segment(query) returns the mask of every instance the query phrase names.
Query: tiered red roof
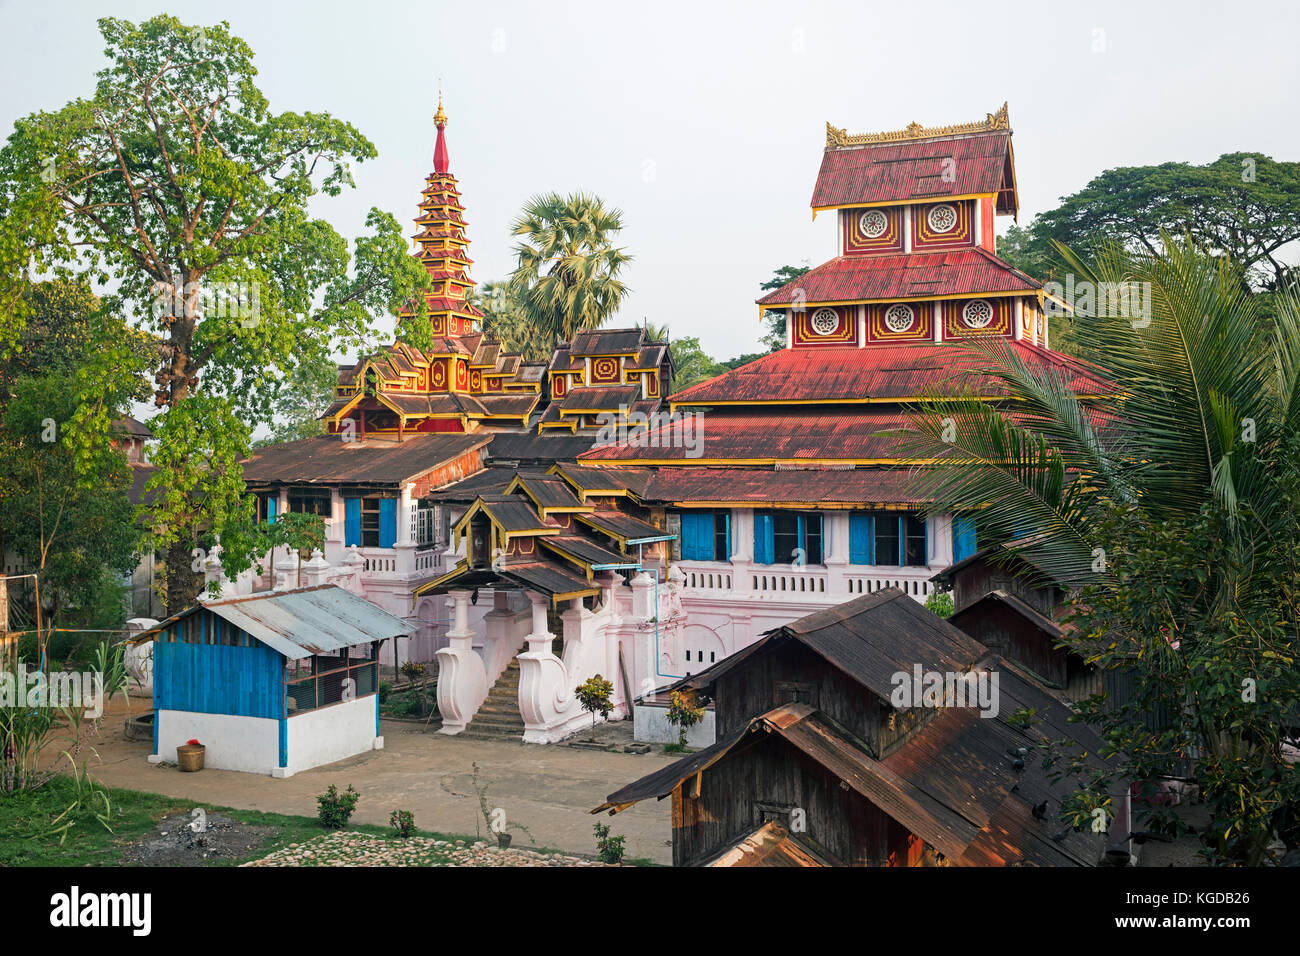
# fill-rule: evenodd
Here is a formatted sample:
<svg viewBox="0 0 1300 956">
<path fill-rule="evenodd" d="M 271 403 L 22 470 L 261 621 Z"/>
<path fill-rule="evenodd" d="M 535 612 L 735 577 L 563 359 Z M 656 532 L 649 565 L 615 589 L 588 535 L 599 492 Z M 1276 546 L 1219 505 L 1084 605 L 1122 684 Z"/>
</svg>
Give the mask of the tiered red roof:
<svg viewBox="0 0 1300 956">
<path fill-rule="evenodd" d="M 707 406 L 727 403 L 886 402 L 925 397 L 937 391 L 950 393 L 956 388 L 984 397 L 998 397 L 1004 391 L 989 379 L 972 375 L 969 368 L 981 362 L 981 356 L 960 345 L 904 345 L 813 350 L 787 349 L 774 352 L 713 379 L 698 384 L 669 397 L 673 406 Z M 1113 391 L 1102 371 L 1089 363 L 1019 340 L 1005 345 L 1032 367 L 1054 369 L 1077 394 L 1108 394 Z"/>
<path fill-rule="evenodd" d="M 1043 285 L 986 250 L 978 247 L 937 253 L 882 256 L 837 257 L 813 269 L 797 279 L 757 300 L 761 306 L 792 305 L 802 296 L 803 304 L 891 301 L 949 295 L 976 295 L 1007 292 L 1029 292 L 1041 289 Z"/>
</svg>

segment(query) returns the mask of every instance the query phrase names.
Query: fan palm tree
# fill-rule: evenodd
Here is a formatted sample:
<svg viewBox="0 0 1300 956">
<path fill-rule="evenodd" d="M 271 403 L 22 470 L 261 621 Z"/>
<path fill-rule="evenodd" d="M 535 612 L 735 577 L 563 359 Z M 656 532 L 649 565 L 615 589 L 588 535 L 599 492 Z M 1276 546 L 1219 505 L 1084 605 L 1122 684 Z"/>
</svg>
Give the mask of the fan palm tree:
<svg viewBox="0 0 1300 956">
<path fill-rule="evenodd" d="M 918 490 L 940 511 L 977 512 L 986 541 L 1018 539 L 1014 550 L 1054 582 L 1075 590 L 1075 630 L 1066 643 L 1095 664 L 1137 672 L 1139 684 L 1130 703 L 1108 713 L 1096 702 L 1083 710 L 1105 727 L 1129 779 L 1152 781 L 1189 753 L 1200 754 L 1195 772 L 1213 816 L 1207 844 L 1224 859 L 1259 863 L 1274 837 L 1300 843 L 1300 770 L 1284 760 L 1280 743 L 1300 694 L 1294 663 L 1300 644 L 1297 583 L 1300 579 L 1300 300 L 1285 293 L 1268 309 L 1241 287 L 1229 265 L 1166 236 L 1161 256 L 1104 247 L 1089 265 L 1062 247 L 1059 252 L 1078 280 L 1098 290 L 1138 290 L 1149 307 L 1140 314 L 1075 315 L 1073 337 L 1076 352 L 1106 384 L 1073 389 L 1061 369 L 1028 364 L 1007 342 L 973 344 L 974 371 L 1000 385 L 1006 400 L 942 399 L 917 408 L 899 442 L 914 465 Z M 1270 690 L 1246 703 L 1243 677 Z M 1171 714 L 1164 727 L 1151 727 L 1157 707 Z"/>
<path fill-rule="evenodd" d="M 622 213 L 616 209 L 610 209 L 595 195 L 579 192 L 564 198 L 555 192 L 530 198 L 512 228 L 512 234 L 523 239 L 516 247 L 517 266 L 509 285 L 532 324 L 549 336 L 549 345 L 571 339 L 576 330 L 600 328 L 617 310 L 630 291 L 618 276 L 631 257 L 613 244 L 615 236 L 622 227 Z"/>
</svg>

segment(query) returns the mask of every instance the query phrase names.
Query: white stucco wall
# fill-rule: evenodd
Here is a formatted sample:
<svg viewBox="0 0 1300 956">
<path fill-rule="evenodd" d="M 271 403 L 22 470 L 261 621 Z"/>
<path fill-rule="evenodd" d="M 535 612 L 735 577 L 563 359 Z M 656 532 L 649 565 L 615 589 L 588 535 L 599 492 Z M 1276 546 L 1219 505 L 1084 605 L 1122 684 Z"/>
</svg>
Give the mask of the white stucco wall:
<svg viewBox="0 0 1300 956">
<path fill-rule="evenodd" d="M 173 762 L 177 760 L 176 748 L 195 738 L 205 746 L 204 768 L 271 774 L 279 763 L 278 722 L 273 719 L 167 710 L 158 711 L 158 756 L 162 761 Z M 374 730 L 372 710 L 371 737 Z"/>
<path fill-rule="evenodd" d="M 355 700 L 293 715 L 288 718 L 287 740 L 288 766 L 279 775 L 289 775 L 376 748 L 378 739 L 375 734 L 377 698 L 374 694 Z"/>
<path fill-rule="evenodd" d="M 676 743 L 678 739 L 678 730 L 666 719 L 667 707 L 661 706 L 637 704 L 634 708 L 634 741 L 650 743 Z M 716 742 L 716 724 L 714 711 L 706 710 L 702 721 L 688 729 L 686 736 L 687 746 L 695 748 L 701 748 L 709 746 Z"/>
</svg>

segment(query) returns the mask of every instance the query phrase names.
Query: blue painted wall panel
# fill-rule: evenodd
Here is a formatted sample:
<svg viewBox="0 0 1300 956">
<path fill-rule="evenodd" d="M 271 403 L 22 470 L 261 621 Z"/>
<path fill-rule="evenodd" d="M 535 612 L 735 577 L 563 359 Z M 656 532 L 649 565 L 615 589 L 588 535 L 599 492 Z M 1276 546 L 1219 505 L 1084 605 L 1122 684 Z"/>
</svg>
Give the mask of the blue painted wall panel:
<svg viewBox="0 0 1300 956">
<path fill-rule="evenodd" d="M 246 716 L 276 719 L 283 716 L 284 700 L 283 675 L 284 658 L 273 650 L 253 640 L 248 647 L 238 646 L 157 642 L 154 649 L 154 673 L 156 704 L 157 709 Z M 204 618 L 214 616 L 204 612 Z"/>
</svg>

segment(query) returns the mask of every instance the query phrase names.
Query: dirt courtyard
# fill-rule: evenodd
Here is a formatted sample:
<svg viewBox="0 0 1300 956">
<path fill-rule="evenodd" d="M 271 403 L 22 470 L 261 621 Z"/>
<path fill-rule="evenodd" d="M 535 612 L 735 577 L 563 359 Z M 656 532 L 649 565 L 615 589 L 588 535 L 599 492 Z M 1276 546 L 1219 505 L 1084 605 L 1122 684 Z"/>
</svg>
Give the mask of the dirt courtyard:
<svg viewBox="0 0 1300 956">
<path fill-rule="evenodd" d="M 419 829 L 466 834 L 485 831 L 477 796 L 472 785 L 472 763 L 478 763 L 480 784 L 487 783 L 488 809 L 503 808 L 507 822 L 526 826 L 528 833 L 511 828 L 515 846 L 530 848 L 528 832 L 538 845 L 581 855 L 595 853 L 594 822 L 609 823 L 614 834 L 625 834 L 627 857 L 671 863 L 671 817 L 669 801 L 646 801 L 612 818 L 588 813 L 616 789 L 679 758 L 654 751 L 641 755 L 582 749 L 566 746 L 471 740 L 424 731 L 419 724 L 380 720 L 386 747 L 282 779 L 240 772 L 206 769 L 197 773 L 182 773 L 175 767 L 148 764 L 151 741 L 127 741 L 123 729 L 126 713 L 118 700 L 103 717 L 97 734 L 87 735 L 86 742 L 99 753 L 88 762 L 92 775 L 107 785 L 151 792 L 222 806 L 315 817 L 317 797 L 331 784 L 354 787 L 361 793 L 353 821 L 387 826 L 392 810 L 411 809 Z M 148 702 L 132 700 L 131 713 L 148 712 Z"/>
</svg>

